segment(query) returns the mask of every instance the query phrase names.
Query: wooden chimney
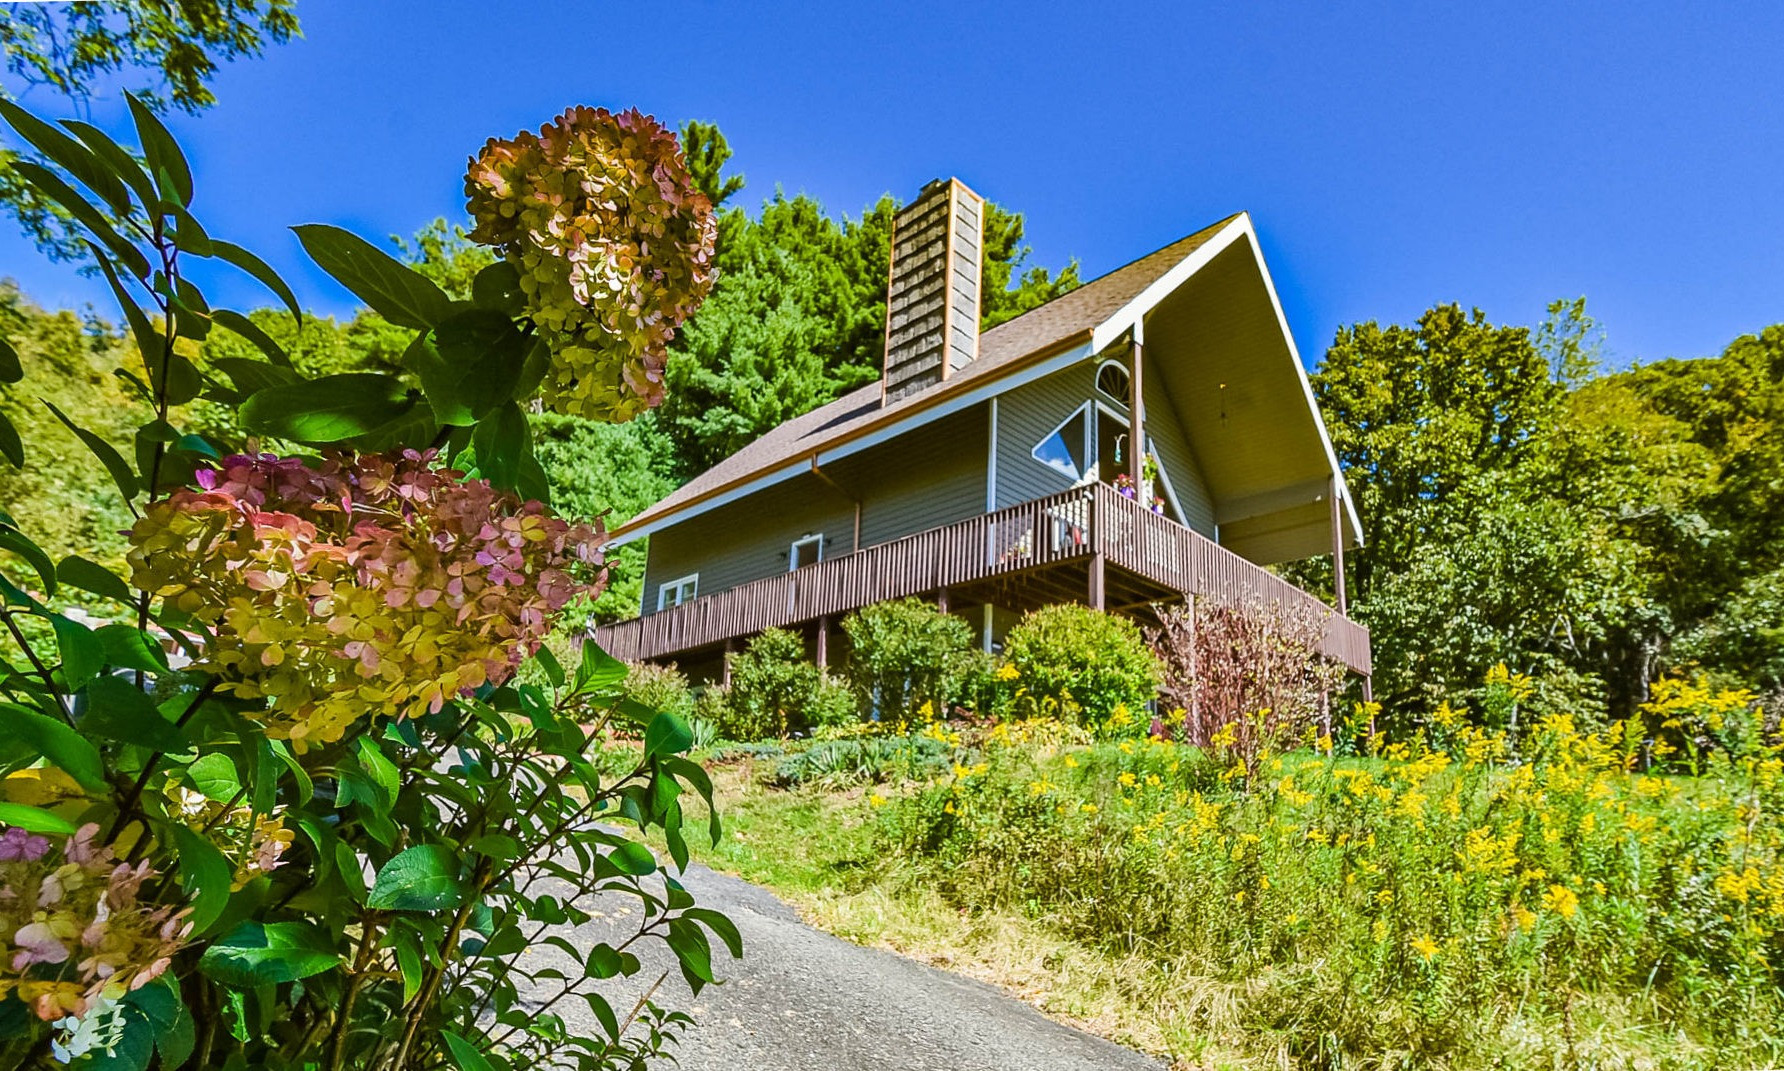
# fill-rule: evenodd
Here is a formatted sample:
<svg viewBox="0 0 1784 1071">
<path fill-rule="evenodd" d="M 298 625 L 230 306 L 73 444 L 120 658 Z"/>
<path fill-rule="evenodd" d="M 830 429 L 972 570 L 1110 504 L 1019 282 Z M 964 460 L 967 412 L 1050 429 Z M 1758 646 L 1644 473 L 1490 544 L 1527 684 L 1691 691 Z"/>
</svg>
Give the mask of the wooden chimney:
<svg viewBox="0 0 1784 1071">
<path fill-rule="evenodd" d="M 942 382 L 978 355 L 983 199 L 955 178 L 927 183 L 917 198 L 894 216 L 887 307 L 882 405 Z"/>
</svg>

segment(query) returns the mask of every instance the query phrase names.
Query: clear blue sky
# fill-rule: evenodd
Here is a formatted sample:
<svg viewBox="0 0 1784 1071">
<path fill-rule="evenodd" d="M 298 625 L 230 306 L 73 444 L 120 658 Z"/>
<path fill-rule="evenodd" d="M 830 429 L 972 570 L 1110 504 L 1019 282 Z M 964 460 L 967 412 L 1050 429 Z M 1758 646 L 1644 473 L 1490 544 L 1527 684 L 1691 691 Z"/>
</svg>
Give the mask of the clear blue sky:
<svg viewBox="0 0 1784 1071">
<path fill-rule="evenodd" d="M 1252 211 L 1304 357 L 1316 361 L 1338 325 L 1362 319 L 1409 321 L 1432 302 L 1460 300 L 1501 321 L 1535 323 L 1549 298 L 1586 294 L 1617 362 L 1714 353 L 1735 336 L 1784 319 L 1784 5 L 1251 3 L 1243 5 L 1025 2 L 1003 14 L 962 5 L 756 4 L 467 3 L 456 0 L 298 0 L 305 38 L 223 71 L 215 110 L 171 123 L 194 155 L 201 195 L 194 209 L 210 230 L 263 252 L 319 311 L 346 313 L 351 298 L 304 264 L 286 224 L 327 220 L 378 238 L 460 212 L 462 164 L 485 138 L 539 125 L 570 103 L 637 106 L 675 125 L 690 117 L 718 121 L 735 148 L 751 205 L 780 185 L 852 214 L 886 190 L 908 197 L 928 178 L 952 174 L 1026 216 L 1040 263 L 1079 259 L 1088 278 L 1241 208 Z M 41 259 L 12 232 L 0 238 L 0 269 L 46 305 L 101 300 L 99 287 Z M 230 282 L 216 295 L 226 304 L 258 300 L 251 286 Z M 123 109 L 114 98 L 98 103 L 94 119 L 115 130 Z M 33 94 L 27 103 L 60 110 L 57 100 Z"/>
</svg>

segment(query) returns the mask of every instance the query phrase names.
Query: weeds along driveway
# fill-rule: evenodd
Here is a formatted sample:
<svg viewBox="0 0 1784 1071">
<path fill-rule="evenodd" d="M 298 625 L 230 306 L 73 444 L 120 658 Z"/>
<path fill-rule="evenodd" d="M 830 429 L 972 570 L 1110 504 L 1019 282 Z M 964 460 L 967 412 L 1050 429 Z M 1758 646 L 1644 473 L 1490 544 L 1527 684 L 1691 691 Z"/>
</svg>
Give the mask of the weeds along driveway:
<svg viewBox="0 0 1784 1071">
<path fill-rule="evenodd" d="M 1050 1021 L 1031 1007 L 988 986 L 885 952 L 854 945 L 805 926 L 791 908 L 764 889 L 696 865 L 682 879 L 701 906 L 722 910 L 736 922 L 744 942 L 744 959 L 733 961 L 715 940 L 715 972 L 722 982 L 691 998 L 678 972 L 673 970 L 658 995 L 660 1005 L 692 1010 L 699 1024 L 685 1034 L 675 1053 L 682 1071 L 1161 1071 L 1164 1065 L 1107 1041 Z M 565 934 L 577 948 L 624 939 L 640 921 L 636 899 L 606 896 L 586 905 L 606 914 Z M 643 989 L 674 962 L 667 950 L 654 943 L 639 951 L 645 968 L 622 986 L 595 982 L 623 1018 Z M 584 1002 L 567 997 L 552 1008 L 572 1030 L 599 1037 L 602 1029 Z M 537 946 L 533 956 L 561 959 L 563 969 L 579 973 L 581 968 L 550 946 Z"/>
</svg>

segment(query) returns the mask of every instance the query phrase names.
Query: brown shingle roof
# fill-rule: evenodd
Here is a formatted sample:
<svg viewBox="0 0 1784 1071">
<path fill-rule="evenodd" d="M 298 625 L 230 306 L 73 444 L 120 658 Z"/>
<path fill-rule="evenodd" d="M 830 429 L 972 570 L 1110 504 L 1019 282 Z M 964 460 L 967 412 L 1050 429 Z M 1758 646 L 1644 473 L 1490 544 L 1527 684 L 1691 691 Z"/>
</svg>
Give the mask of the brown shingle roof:
<svg viewBox="0 0 1784 1071">
<path fill-rule="evenodd" d="M 612 531 L 618 537 L 795 461 L 814 454 L 871 429 L 894 423 L 911 413 L 1022 367 L 1028 357 L 1039 357 L 1087 340 L 1091 332 L 1235 219 L 1237 213 L 981 334 L 979 356 L 942 383 L 883 406 L 881 384 L 877 381 L 779 425 Z"/>
</svg>

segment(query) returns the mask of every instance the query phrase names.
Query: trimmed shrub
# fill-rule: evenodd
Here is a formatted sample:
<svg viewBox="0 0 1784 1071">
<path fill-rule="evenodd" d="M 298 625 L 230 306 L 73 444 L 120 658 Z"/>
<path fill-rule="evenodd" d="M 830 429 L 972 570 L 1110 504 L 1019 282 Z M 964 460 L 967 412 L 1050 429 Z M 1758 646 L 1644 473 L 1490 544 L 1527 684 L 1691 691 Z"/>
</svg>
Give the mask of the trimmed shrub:
<svg viewBox="0 0 1784 1071">
<path fill-rule="evenodd" d="M 1006 637 L 1003 666 L 998 675 L 1011 691 L 1011 709 L 1018 716 L 1054 716 L 1098 730 L 1145 730 L 1150 721 L 1141 709 L 1156 696 L 1162 679 L 1159 664 L 1132 621 L 1071 603 L 1043 608 L 1027 615 Z"/>
<path fill-rule="evenodd" d="M 646 663 L 638 663 L 630 665 L 623 689 L 623 696 L 655 711 L 671 713 L 686 720 L 695 715 L 695 699 L 688 680 L 675 666 L 659 666 Z"/>
<path fill-rule="evenodd" d="M 723 738 L 744 741 L 806 733 L 819 726 L 853 720 L 853 702 L 847 688 L 805 659 L 803 640 L 795 633 L 780 629 L 769 629 L 760 634 L 732 663 L 731 687 L 722 690 L 724 713 L 714 719 Z"/>
<path fill-rule="evenodd" d="M 965 677 L 972 652 L 972 629 L 967 623 L 918 598 L 906 598 L 863 608 L 847 616 L 841 624 L 851 643 L 848 676 L 861 717 L 891 720 L 909 716 L 927 702 L 941 713 L 959 697 L 959 687 Z"/>
</svg>

